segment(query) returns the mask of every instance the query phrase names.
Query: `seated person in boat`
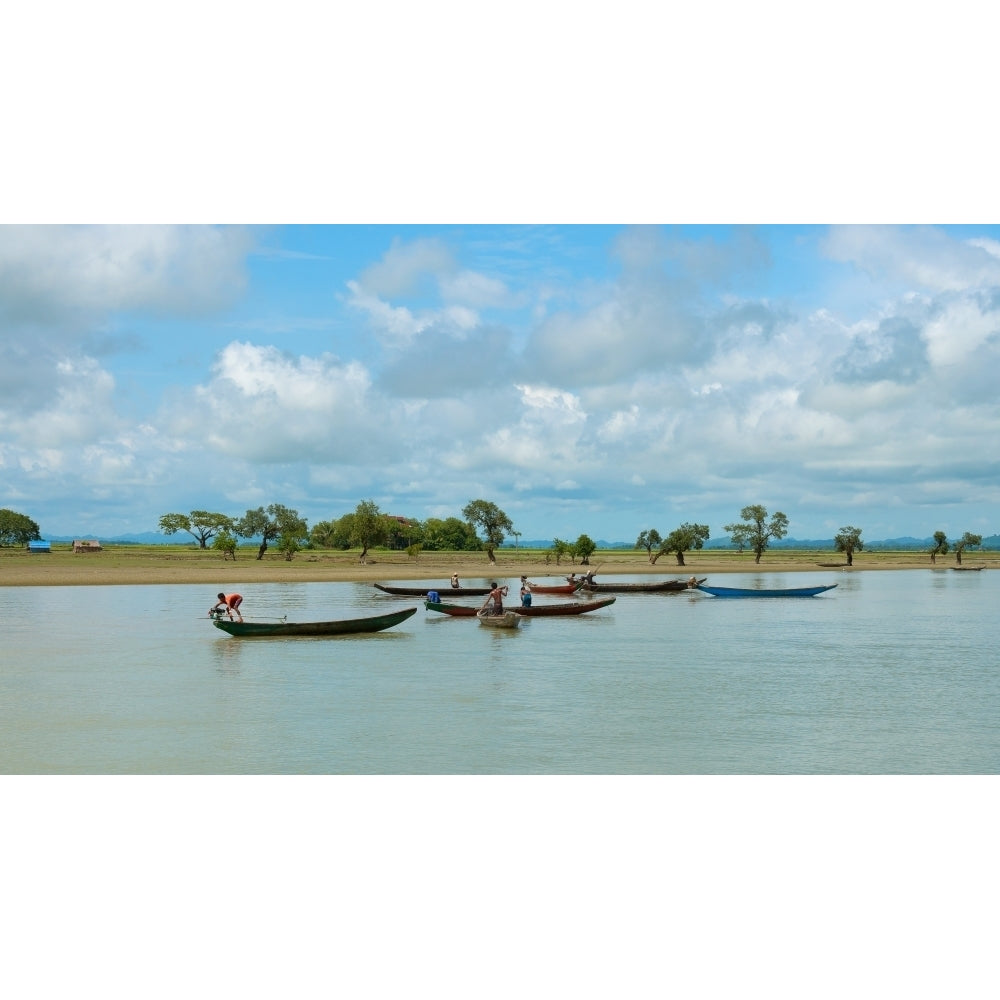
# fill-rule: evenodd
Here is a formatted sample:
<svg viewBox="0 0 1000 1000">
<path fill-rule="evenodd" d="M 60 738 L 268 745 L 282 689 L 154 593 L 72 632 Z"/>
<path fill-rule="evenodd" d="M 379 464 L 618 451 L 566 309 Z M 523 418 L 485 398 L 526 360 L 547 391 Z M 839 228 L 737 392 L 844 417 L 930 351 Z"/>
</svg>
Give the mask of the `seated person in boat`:
<svg viewBox="0 0 1000 1000">
<path fill-rule="evenodd" d="M 491 602 L 493 606 L 490 613 L 496 615 L 503 615 L 503 597 L 507 596 L 509 588 L 505 585 L 501 586 L 495 581 L 491 581 L 491 590 L 480 610 L 485 610 Z"/>
</svg>

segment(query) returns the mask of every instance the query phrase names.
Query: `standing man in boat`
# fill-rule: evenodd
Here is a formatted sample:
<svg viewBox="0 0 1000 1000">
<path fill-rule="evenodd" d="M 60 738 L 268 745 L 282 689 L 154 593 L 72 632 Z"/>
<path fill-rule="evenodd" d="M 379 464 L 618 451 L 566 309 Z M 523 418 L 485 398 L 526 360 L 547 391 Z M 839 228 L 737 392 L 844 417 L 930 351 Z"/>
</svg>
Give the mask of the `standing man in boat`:
<svg viewBox="0 0 1000 1000">
<path fill-rule="evenodd" d="M 522 607 L 531 607 L 532 597 L 530 588 L 531 586 L 524 575 L 521 579 L 520 598 Z"/>
<path fill-rule="evenodd" d="M 450 583 L 453 589 L 458 589 L 460 586 L 459 578 L 457 572 L 453 572 Z"/>
<path fill-rule="evenodd" d="M 491 590 L 480 610 L 485 610 L 488 605 L 492 602 L 493 606 L 491 613 L 493 615 L 503 615 L 503 597 L 507 596 L 509 588 L 505 585 L 501 586 L 495 581 L 491 581 Z"/>
<path fill-rule="evenodd" d="M 215 612 L 221 609 L 225 610 L 230 620 L 233 620 L 233 612 L 235 611 L 241 623 L 243 622 L 242 614 L 239 609 L 243 601 L 242 595 L 236 593 L 228 595 L 220 592 L 218 595 L 218 601 L 209 611 L 210 616 Z"/>
</svg>

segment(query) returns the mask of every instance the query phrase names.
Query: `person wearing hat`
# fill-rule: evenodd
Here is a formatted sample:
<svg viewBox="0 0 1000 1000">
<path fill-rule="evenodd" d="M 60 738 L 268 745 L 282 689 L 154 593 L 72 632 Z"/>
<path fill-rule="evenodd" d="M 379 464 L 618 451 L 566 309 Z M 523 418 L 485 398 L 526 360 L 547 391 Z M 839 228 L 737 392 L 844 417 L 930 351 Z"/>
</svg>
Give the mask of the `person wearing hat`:
<svg viewBox="0 0 1000 1000">
<path fill-rule="evenodd" d="M 459 580 L 457 572 L 453 572 L 450 583 L 453 589 L 458 589 L 460 586 Z"/>
</svg>

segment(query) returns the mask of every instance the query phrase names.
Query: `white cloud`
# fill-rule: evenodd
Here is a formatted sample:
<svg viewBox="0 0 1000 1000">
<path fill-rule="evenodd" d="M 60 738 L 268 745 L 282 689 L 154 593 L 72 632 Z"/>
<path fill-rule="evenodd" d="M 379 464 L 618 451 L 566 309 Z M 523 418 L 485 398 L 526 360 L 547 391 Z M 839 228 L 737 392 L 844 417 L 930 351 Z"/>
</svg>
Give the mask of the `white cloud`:
<svg viewBox="0 0 1000 1000">
<path fill-rule="evenodd" d="M 188 436 L 199 430 L 204 443 L 227 454 L 258 462 L 275 463 L 356 459 L 359 449 L 378 443 L 393 455 L 399 447 L 391 447 L 393 422 L 370 395 L 371 381 L 367 370 L 357 362 L 342 364 L 333 356 L 308 357 L 290 355 L 274 347 L 235 342 L 227 346 L 216 360 L 210 382 L 185 395 L 167 414 L 167 425 L 175 435 Z"/>
<path fill-rule="evenodd" d="M 992 310 L 984 311 L 980 303 L 972 298 L 963 298 L 947 303 L 941 313 L 926 324 L 923 335 L 927 343 L 927 351 L 930 361 L 938 366 L 959 364 L 991 338 L 996 338 L 1000 330 L 1000 311 Z"/>
<path fill-rule="evenodd" d="M 437 282 L 437 276 L 443 273 L 447 275 L 454 271 L 455 264 L 451 254 L 442 242 L 436 239 L 420 239 L 407 243 L 398 238 L 394 238 L 389 249 L 378 262 L 364 269 L 356 283 L 362 293 L 378 298 L 391 298 L 409 293 L 418 288 L 422 278 L 431 277 Z"/>
<path fill-rule="evenodd" d="M 350 281 L 348 287 L 350 293 L 349 304 L 366 313 L 377 337 L 388 346 L 406 346 L 432 323 L 431 318 L 416 316 L 408 307 L 395 307 L 370 293 L 358 282 Z"/>
<path fill-rule="evenodd" d="M 10 322 L 55 322 L 82 315 L 90 318 L 118 310 L 153 309 L 188 315 L 226 305 L 245 288 L 244 261 L 253 241 L 249 232 L 239 228 L 152 226 L 0 226 L 0 314 Z"/>
<path fill-rule="evenodd" d="M 831 228 L 824 243 L 825 251 L 832 259 L 852 263 L 867 271 L 879 282 L 899 282 L 934 292 L 953 291 L 1000 284 L 1000 259 L 993 248 L 981 241 L 957 241 L 941 230 L 930 227 L 857 226 L 836 226 Z"/>
<path fill-rule="evenodd" d="M 441 294 L 445 301 L 462 304 L 478 309 L 486 307 L 501 307 L 511 304 L 511 296 L 504 282 L 474 271 L 464 270 L 454 274 L 443 274 L 440 280 Z"/>
</svg>

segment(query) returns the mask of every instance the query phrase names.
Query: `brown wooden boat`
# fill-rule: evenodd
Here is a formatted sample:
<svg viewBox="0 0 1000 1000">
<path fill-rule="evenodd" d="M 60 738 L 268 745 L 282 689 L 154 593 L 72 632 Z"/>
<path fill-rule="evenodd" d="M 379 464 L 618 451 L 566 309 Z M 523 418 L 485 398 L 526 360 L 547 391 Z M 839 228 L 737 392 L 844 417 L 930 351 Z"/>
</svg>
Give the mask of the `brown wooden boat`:
<svg viewBox="0 0 1000 1000">
<path fill-rule="evenodd" d="M 505 609 L 524 617 L 547 617 L 581 615 L 610 605 L 615 602 L 616 597 L 610 597 L 599 600 L 546 605 L 510 606 Z M 455 617 L 475 617 L 480 609 L 474 607 L 424 600 L 426 610 L 439 612 Z"/>
<path fill-rule="evenodd" d="M 679 592 L 694 588 L 689 581 L 681 580 L 668 580 L 648 583 L 607 583 L 587 582 L 583 583 L 583 589 L 589 593 L 646 593 Z M 703 583 L 707 578 L 697 579 L 697 585 Z"/>
</svg>

